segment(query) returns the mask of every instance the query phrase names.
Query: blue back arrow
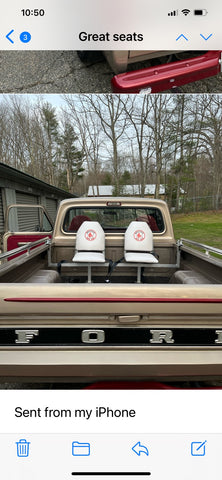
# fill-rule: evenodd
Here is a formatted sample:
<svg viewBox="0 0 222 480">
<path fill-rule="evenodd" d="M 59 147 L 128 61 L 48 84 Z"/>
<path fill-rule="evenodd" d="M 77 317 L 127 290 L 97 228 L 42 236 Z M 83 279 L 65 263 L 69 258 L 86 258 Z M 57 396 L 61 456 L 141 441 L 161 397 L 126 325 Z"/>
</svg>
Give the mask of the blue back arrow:
<svg viewBox="0 0 222 480">
<path fill-rule="evenodd" d="M 14 42 L 10 37 L 10 35 L 14 32 L 13 28 L 6 36 L 7 39 L 13 44 L 14 44 Z"/>
</svg>

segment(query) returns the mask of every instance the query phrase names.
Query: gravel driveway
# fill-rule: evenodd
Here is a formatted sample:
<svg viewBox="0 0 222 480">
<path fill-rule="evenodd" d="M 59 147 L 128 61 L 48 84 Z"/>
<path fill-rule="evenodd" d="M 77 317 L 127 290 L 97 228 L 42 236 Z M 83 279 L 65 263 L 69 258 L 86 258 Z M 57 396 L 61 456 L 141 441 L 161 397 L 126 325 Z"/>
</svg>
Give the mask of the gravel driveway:
<svg viewBox="0 0 222 480">
<path fill-rule="evenodd" d="M 94 59 L 86 65 L 80 61 L 75 51 L 0 51 L 0 93 L 100 93 L 111 92 L 110 83 L 113 73 L 107 63 L 99 53 L 96 53 Z M 222 93 L 222 73 L 216 77 L 186 85 L 180 88 L 178 92 L 199 93 Z M 140 64 L 140 66 L 145 66 L 145 64 Z"/>
</svg>

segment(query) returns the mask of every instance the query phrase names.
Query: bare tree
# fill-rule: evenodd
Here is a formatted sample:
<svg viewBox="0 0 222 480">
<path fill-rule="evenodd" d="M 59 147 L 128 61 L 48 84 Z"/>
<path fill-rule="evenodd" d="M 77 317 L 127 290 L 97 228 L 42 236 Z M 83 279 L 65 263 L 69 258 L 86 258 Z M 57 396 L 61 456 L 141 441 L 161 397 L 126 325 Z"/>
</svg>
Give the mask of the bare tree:
<svg viewBox="0 0 222 480">
<path fill-rule="evenodd" d="M 198 126 L 197 130 L 200 141 L 200 152 L 208 157 L 210 166 L 209 173 L 212 177 L 212 182 L 214 201 L 214 208 L 219 209 L 219 199 L 222 192 L 222 98 L 218 95 L 212 95 L 210 98 L 205 96 L 199 100 L 199 104 L 204 112 L 204 116 L 198 115 Z"/>
<path fill-rule="evenodd" d="M 148 127 L 148 119 L 151 112 L 151 107 L 148 95 L 144 95 L 138 103 L 138 97 L 134 96 L 129 96 L 126 98 L 121 99 L 125 112 L 130 122 L 127 134 L 131 146 L 132 160 L 133 166 L 139 180 L 141 197 L 144 197 L 148 174 L 150 161 L 153 155 L 153 151 L 151 133 Z"/>
<path fill-rule="evenodd" d="M 64 115 L 70 119 L 75 127 L 75 130 L 78 136 L 78 141 L 83 154 L 83 158 L 86 164 L 90 182 L 94 188 L 94 194 L 97 195 L 99 194 L 98 190 L 101 170 L 102 168 L 102 162 L 101 157 L 104 143 L 104 139 L 102 135 L 100 119 L 92 110 L 84 96 L 78 96 L 78 101 L 76 101 L 77 96 L 65 96 L 66 108 L 64 111 Z"/>
<path fill-rule="evenodd" d="M 173 112 L 172 107 L 171 97 L 167 95 L 156 95 L 152 96 L 149 96 L 149 100 L 151 109 L 151 115 L 147 116 L 146 125 L 150 128 L 153 140 L 153 146 L 155 158 L 156 170 L 156 178 L 155 197 L 159 199 L 159 195 L 161 180 L 161 176 L 164 170 L 165 154 L 167 149 L 168 137 L 168 127 L 172 117 Z"/>
<path fill-rule="evenodd" d="M 121 187 L 120 182 L 121 166 L 119 161 L 120 157 L 118 153 L 119 146 L 121 138 L 125 132 L 127 124 L 127 118 L 119 95 L 89 95 L 84 97 L 90 107 L 88 112 L 98 116 L 103 131 L 111 146 L 111 169 L 114 179 L 114 193 L 119 196 Z"/>
</svg>

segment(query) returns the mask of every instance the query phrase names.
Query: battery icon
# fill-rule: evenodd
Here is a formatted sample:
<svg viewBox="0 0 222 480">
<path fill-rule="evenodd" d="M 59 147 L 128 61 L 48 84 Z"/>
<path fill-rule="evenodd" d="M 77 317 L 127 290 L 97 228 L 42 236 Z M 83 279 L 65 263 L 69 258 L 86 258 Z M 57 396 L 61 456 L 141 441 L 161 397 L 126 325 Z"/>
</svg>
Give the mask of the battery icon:
<svg viewBox="0 0 222 480">
<path fill-rule="evenodd" d="M 205 9 L 198 9 L 194 10 L 194 15 L 199 16 L 203 16 L 207 15 L 208 11 Z"/>
</svg>

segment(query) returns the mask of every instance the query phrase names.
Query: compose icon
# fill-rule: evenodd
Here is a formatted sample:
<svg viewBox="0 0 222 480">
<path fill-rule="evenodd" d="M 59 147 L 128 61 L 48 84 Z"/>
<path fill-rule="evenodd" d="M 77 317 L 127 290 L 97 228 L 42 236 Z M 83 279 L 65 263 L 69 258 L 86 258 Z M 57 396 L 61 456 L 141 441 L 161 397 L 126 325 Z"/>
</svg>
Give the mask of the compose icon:
<svg viewBox="0 0 222 480">
<path fill-rule="evenodd" d="M 191 455 L 194 456 L 205 456 L 206 450 L 205 445 L 206 447 L 206 441 L 202 442 L 192 442 L 191 445 Z"/>
</svg>

